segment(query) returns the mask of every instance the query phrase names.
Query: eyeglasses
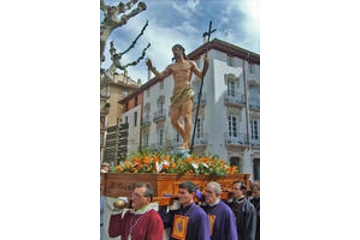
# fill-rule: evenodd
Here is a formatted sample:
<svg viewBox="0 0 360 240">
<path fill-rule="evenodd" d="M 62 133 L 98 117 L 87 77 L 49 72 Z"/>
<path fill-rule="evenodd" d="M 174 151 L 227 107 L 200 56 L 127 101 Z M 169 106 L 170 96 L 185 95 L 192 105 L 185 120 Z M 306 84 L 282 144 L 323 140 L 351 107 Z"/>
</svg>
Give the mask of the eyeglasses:
<svg viewBox="0 0 360 240">
<path fill-rule="evenodd" d="M 132 197 L 139 198 L 144 197 L 146 196 L 143 196 L 138 193 L 132 193 Z"/>
</svg>

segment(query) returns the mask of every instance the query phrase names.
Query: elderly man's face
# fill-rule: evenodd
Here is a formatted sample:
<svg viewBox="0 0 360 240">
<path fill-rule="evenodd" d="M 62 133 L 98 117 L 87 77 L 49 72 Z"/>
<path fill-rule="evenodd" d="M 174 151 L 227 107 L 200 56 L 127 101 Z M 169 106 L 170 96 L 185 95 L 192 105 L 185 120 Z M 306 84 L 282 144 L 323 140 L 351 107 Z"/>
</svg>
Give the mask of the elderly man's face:
<svg viewBox="0 0 360 240">
<path fill-rule="evenodd" d="M 150 203 L 150 197 L 145 197 L 146 188 L 144 187 L 138 187 L 133 190 L 133 191 L 131 199 L 132 201 L 132 207 L 136 210 L 137 210 L 145 206 Z"/>
<path fill-rule="evenodd" d="M 217 201 L 219 197 L 219 194 L 215 193 L 215 187 L 214 187 L 210 185 L 208 185 L 205 192 L 205 201 L 209 204 L 215 204 Z"/>
</svg>

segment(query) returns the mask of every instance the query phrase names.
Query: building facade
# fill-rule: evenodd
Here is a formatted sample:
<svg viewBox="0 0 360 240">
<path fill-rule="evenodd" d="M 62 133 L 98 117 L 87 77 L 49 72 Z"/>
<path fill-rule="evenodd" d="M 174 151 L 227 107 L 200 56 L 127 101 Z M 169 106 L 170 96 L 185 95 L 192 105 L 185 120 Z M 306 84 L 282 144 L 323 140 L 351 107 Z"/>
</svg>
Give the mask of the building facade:
<svg viewBox="0 0 360 240">
<path fill-rule="evenodd" d="M 217 39 L 209 41 L 208 50 L 210 65 L 201 88 L 201 80 L 194 75 L 191 83 L 195 91 L 193 114 L 193 125 L 195 125 L 195 116 L 198 111 L 196 126 L 193 138 L 193 153 L 200 156 L 207 155 L 217 155 L 222 159 L 239 168 L 240 172 L 250 173 L 253 179 L 260 179 L 260 55 Z M 170 122 L 170 98 L 174 86 L 172 75 L 160 81 L 156 78 L 151 79 L 132 94 L 120 101 L 124 110 L 121 122 L 128 122 L 130 127 L 129 134 L 129 153 L 138 151 L 142 149 L 159 150 L 167 152 L 175 149 L 182 141 Z M 206 51 L 206 45 L 204 44 L 188 54 L 188 58 L 196 62 L 197 66 L 202 70 L 203 64 L 203 57 Z M 141 95 L 141 104 L 129 104 Z M 199 99 L 200 88 L 202 97 Z"/>
<path fill-rule="evenodd" d="M 112 77 L 112 81 L 102 90 L 100 98 L 100 162 L 105 161 L 110 162 L 113 166 L 116 164 L 118 148 L 119 132 L 119 128 L 118 128 L 122 114 L 123 107 L 117 102 L 125 97 L 131 94 L 138 89 L 141 85 L 141 81 L 139 80 L 136 82 L 129 77 L 126 70 L 125 70 L 123 74 L 114 73 Z M 106 108 L 106 103 L 109 107 Z"/>
</svg>

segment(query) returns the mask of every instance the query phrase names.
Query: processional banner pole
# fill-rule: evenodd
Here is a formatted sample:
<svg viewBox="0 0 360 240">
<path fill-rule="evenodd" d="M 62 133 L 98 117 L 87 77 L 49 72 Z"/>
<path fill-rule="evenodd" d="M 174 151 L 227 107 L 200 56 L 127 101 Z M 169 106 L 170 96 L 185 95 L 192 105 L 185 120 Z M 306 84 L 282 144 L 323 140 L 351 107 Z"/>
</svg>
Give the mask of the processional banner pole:
<svg viewBox="0 0 360 240">
<path fill-rule="evenodd" d="M 194 125 L 192 139 L 191 141 L 190 154 L 192 153 L 193 149 L 195 134 L 197 123 L 199 121 L 197 121 L 200 105 L 200 103 L 201 97 L 203 84 L 204 74 L 201 79 L 200 90 L 199 90 L 197 106 L 196 112 Z M 203 37 L 207 37 L 206 47 L 206 51 L 205 53 L 207 56 L 208 51 L 208 47 L 210 39 L 212 33 L 216 31 L 216 29 L 212 30 L 212 22 L 210 19 L 208 31 L 203 34 Z M 205 65 L 205 62 L 204 63 Z"/>
</svg>

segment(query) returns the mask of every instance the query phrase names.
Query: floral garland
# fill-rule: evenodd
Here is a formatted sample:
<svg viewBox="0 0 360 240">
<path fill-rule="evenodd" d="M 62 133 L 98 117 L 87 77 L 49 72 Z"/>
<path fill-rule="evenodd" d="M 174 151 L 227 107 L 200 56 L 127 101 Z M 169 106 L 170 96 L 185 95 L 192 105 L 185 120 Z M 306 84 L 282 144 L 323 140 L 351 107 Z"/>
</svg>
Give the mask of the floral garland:
<svg viewBox="0 0 360 240">
<path fill-rule="evenodd" d="M 113 168 L 111 172 L 124 173 L 163 173 L 186 174 L 197 174 L 225 176 L 225 175 L 238 173 L 238 170 L 236 166 L 231 166 L 226 162 L 220 159 L 216 156 L 204 157 L 193 156 L 185 157 L 180 157 L 176 155 L 167 155 L 163 153 L 155 152 L 150 154 L 148 153 L 143 153 L 133 154 Z"/>
</svg>

